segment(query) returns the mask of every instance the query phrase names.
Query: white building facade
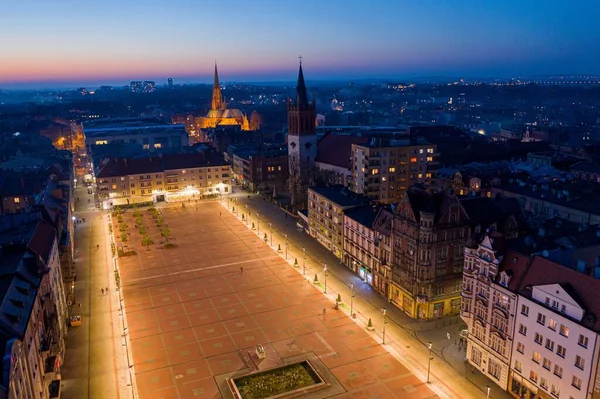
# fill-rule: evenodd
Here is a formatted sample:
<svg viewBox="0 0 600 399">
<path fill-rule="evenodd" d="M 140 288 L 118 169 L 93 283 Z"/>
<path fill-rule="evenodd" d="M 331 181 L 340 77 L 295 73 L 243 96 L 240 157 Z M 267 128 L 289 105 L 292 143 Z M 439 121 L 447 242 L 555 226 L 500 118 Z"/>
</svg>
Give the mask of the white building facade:
<svg viewBox="0 0 600 399">
<path fill-rule="evenodd" d="M 541 398 L 576 399 L 592 398 L 596 382 L 598 351 L 598 335 L 581 324 L 584 318 L 585 311 L 575 298 L 560 284 L 532 286 L 529 295 L 519 295 L 517 307 L 515 327 L 515 342 L 512 349 L 511 374 L 509 391 L 516 397 L 524 399 Z"/>
</svg>

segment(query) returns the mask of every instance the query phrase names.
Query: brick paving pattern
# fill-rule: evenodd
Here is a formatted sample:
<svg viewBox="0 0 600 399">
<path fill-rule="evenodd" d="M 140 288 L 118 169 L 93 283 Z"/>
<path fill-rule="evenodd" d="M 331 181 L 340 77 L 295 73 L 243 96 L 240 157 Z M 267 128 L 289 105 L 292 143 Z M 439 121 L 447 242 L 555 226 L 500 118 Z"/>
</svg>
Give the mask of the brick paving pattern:
<svg viewBox="0 0 600 399">
<path fill-rule="evenodd" d="M 162 248 L 159 236 L 152 237 L 156 244 L 147 249 L 128 241 L 129 245 L 136 246 L 137 255 L 119 258 L 122 285 L 137 384 L 140 399 L 229 398 L 230 394 L 220 391 L 216 376 L 234 372 L 249 373 L 257 367 L 250 359 L 249 353 L 258 344 L 263 344 L 268 357 L 258 365 L 258 370 L 285 364 L 287 359 L 313 353 L 326 367 L 346 392 L 333 391 L 329 397 L 324 390 L 319 397 L 352 398 L 395 398 L 418 399 L 436 397 L 429 388 L 403 366 L 343 312 L 334 310 L 330 301 L 245 225 L 215 202 L 194 205 L 160 208 L 171 231 L 176 248 Z M 133 220 L 130 209 L 122 216 L 133 226 Z M 151 224 L 153 220 L 144 214 L 146 224 Z"/>
</svg>

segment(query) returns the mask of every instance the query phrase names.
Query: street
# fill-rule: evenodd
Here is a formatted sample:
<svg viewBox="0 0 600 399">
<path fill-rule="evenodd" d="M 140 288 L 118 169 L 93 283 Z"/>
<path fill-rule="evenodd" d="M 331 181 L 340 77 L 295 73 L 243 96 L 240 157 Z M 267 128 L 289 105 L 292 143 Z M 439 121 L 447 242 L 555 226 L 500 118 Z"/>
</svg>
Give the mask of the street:
<svg viewBox="0 0 600 399">
<path fill-rule="evenodd" d="M 124 356 L 118 325 L 119 319 L 118 300 L 115 291 L 113 274 L 111 268 L 111 257 L 107 231 L 107 221 L 100 211 L 95 210 L 93 194 L 89 194 L 83 182 L 82 176 L 78 176 L 78 182 L 75 191 L 75 217 L 83 221 L 75 224 L 75 270 L 77 277 L 72 315 L 82 315 L 82 326 L 69 328 L 65 361 L 62 367 L 62 399 L 98 399 L 131 398 L 131 388 L 127 386 L 127 367 Z"/>
<path fill-rule="evenodd" d="M 286 235 L 289 246 L 288 258 L 291 263 L 297 258 L 302 270 L 303 247 L 307 250 L 306 275 L 312 279 L 316 273 L 320 278 L 323 273 L 323 266 L 327 264 L 328 276 L 328 294 L 332 299 L 339 293 L 344 301 L 350 296 L 350 283 L 354 283 L 354 309 L 361 313 L 365 319 L 371 318 L 376 329 L 381 334 L 382 317 L 381 309 L 385 307 L 388 323 L 386 327 L 387 342 L 395 341 L 401 357 L 410 359 L 415 362 L 416 369 L 409 369 L 417 375 L 426 373 L 429 358 L 428 343 L 432 343 L 433 359 L 431 363 L 431 378 L 448 397 L 465 398 L 483 398 L 487 392 L 486 385 L 491 387 L 490 397 L 497 399 L 511 398 L 511 396 L 480 373 L 474 372 L 464 360 L 464 347 L 459 347 L 457 339 L 462 323 L 458 316 L 430 321 L 418 321 L 411 319 L 394 306 L 346 267 L 330 252 L 316 241 L 297 227 L 295 219 L 273 204 L 259 196 L 243 192 L 235 195 L 235 201 L 222 201 L 224 208 L 236 206 L 239 214 L 246 213 L 246 205 L 251 213 L 249 221 L 258 223 L 262 234 L 267 233 L 270 242 L 271 238 L 270 222 L 273 228 L 273 244 L 275 248 L 279 245 L 285 249 Z M 441 397 L 441 392 L 434 390 Z"/>
</svg>

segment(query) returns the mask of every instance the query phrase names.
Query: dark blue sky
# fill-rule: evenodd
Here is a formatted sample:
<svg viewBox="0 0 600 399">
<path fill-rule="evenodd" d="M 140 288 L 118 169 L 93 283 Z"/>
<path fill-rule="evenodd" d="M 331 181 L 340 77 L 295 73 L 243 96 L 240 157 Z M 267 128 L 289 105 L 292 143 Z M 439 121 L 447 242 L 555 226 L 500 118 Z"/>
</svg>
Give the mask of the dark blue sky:
<svg viewBox="0 0 600 399">
<path fill-rule="evenodd" d="M 295 74 L 299 54 L 304 55 L 307 77 L 314 79 L 343 79 L 412 77 L 429 75 L 481 77 L 545 74 L 600 74 L 600 2 L 590 0 L 557 1 L 553 0 L 229 0 L 28 0 L 3 2 L 0 6 L 0 87 L 20 85 L 37 85 L 41 82 L 82 83 L 91 82 L 120 83 L 135 79 L 153 79 L 163 83 L 169 75 L 177 81 L 210 81 L 213 63 L 217 58 L 223 80 L 290 80 Z"/>
</svg>

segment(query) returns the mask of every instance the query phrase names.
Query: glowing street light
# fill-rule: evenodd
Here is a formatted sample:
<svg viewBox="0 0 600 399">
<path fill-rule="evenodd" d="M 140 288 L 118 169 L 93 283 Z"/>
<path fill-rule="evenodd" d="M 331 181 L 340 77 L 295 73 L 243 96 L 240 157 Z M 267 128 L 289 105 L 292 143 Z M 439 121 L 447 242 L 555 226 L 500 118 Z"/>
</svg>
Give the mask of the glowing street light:
<svg viewBox="0 0 600 399">
<path fill-rule="evenodd" d="M 327 291 L 327 266 L 328 265 L 324 264 L 324 270 L 323 268 L 324 274 L 324 292 L 326 295 Z"/>
<path fill-rule="evenodd" d="M 260 234 L 260 216 L 258 212 L 257 214 L 257 232 L 259 236 Z"/>
<path fill-rule="evenodd" d="M 350 314 L 352 318 L 354 318 L 353 313 L 353 298 L 355 297 L 354 290 L 354 283 L 350 283 L 350 296 L 351 304 Z"/>
<path fill-rule="evenodd" d="M 273 243 L 273 234 L 272 223 L 269 223 L 270 231 L 270 244 L 272 247 Z"/>
<path fill-rule="evenodd" d="M 284 234 L 285 238 L 285 258 L 287 261 L 288 255 L 288 241 L 287 234 Z"/>
</svg>

